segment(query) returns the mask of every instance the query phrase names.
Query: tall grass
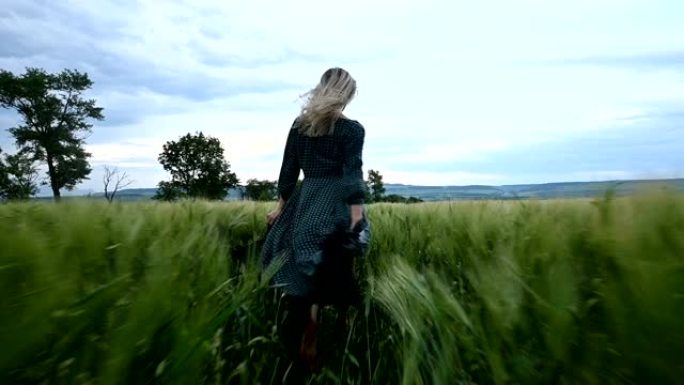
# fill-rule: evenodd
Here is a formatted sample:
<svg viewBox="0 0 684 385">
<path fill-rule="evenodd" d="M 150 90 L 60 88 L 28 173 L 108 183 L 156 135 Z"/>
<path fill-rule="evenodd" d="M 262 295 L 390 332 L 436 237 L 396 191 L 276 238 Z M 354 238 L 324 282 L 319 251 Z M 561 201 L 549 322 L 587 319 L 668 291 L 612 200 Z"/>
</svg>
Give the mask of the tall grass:
<svg viewBox="0 0 684 385">
<path fill-rule="evenodd" d="M 308 381 L 320 384 L 536 384 L 559 383 L 572 384 L 679 383 L 684 376 L 684 240 L 684 197 L 661 192 L 629 198 L 565 201 L 427 203 L 416 205 L 378 204 L 369 207 L 374 239 L 362 269 L 367 297 L 344 340 L 334 345 L 323 330 L 323 343 L 334 347 L 323 372 Z M 65 202 L 61 204 L 28 203 L 0 205 L 0 383 L 23 384 L 277 384 L 290 377 L 289 365 L 280 346 L 276 327 L 282 308 L 278 294 L 270 290 L 260 273 L 257 255 L 266 229 L 263 220 L 269 204 L 188 202 L 179 204 Z"/>
</svg>

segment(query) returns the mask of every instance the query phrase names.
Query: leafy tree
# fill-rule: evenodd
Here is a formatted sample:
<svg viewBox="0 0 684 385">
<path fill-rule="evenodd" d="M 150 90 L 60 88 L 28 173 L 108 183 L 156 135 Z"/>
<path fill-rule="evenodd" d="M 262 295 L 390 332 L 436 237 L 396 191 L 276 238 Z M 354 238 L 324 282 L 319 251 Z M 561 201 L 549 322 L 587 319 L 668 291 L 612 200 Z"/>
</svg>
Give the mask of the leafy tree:
<svg viewBox="0 0 684 385">
<path fill-rule="evenodd" d="M 224 150 L 217 138 L 209 137 L 200 132 L 194 135 L 187 134 L 176 141 L 169 141 L 163 146 L 163 150 L 158 159 L 165 170 L 171 173 L 172 180 L 168 182 L 160 182 L 154 199 L 165 200 L 174 200 L 180 198 L 201 198 L 213 200 L 219 200 L 225 198 L 229 189 L 235 187 L 238 183 L 238 179 L 234 173 L 230 171 L 230 166 L 224 157 Z"/>
<path fill-rule="evenodd" d="M 105 173 L 103 177 L 104 192 L 105 198 L 108 202 L 112 202 L 119 191 L 124 188 L 132 184 L 134 182 L 130 178 L 126 171 L 120 172 L 117 167 L 111 168 L 105 165 L 104 170 Z"/>
<path fill-rule="evenodd" d="M 0 199 L 14 200 L 17 199 L 27 199 L 36 194 L 38 190 L 37 181 L 38 174 L 33 159 L 27 154 L 21 151 L 13 155 L 5 155 L 4 159 L 0 159 Z"/>
<path fill-rule="evenodd" d="M 75 70 L 65 70 L 58 74 L 50 74 L 39 68 L 27 68 L 25 74 L 17 75 L 0 69 L 0 106 L 16 110 L 23 119 L 21 124 L 9 129 L 19 147 L 32 156 L 34 160 L 47 163 L 49 181 L 55 200 L 60 200 L 60 189 L 65 188 L 71 190 L 91 173 L 87 158 L 91 155 L 84 150 L 84 135 L 90 132 L 92 127 L 88 120 L 103 120 L 102 108 L 96 106 L 96 100 L 82 98 L 82 93 L 91 88 L 93 84 L 86 73 L 81 73 Z"/>
<path fill-rule="evenodd" d="M 406 203 L 407 199 L 403 196 L 395 194 L 391 194 L 386 196 L 384 196 L 382 201 L 386 202 L 395 203 Z"/>
<path fill-rule="evenodd" d="M 368 171 L 368 179 L 367 184 L 370 191 L 370 202 L 380 202 L 383 200 L 385 189 L 382 176 L 379 171 L 373 170 L 372 169 Z"/>
<path fill-rule="evenodd" d="M 273 200 L 277 198 L 277 182 L 265 180 L 260 181 L 255 179 L 249 179 L 245 187 L 245 195 L 248 199 L 258 201 L 266 201 Z"/>
<path fill-rule="evenodd" d="M 7 199 L 7 191 L 10 184 L 10 179 L 8 171 L 4 161 L 0 157 L 0 200 Z M 2 149 L 0 147 L 0 154 L 2 153 Z"/>
<path fill-rule="evenodd" d="M 7 185 L 9 178 L 8 180 L 9 177 L 7 173 L 6 167 L 2 159 L 0 157 L 0 189 Z M 2 150 L 0 147 L 0 154 L 2 154 Z"/>
<path fill-rule="evenodd" d="M 365 198 L 364 198 L 366 203 L 372 203 L 373 201 L 373 199 L 368 182 L 364 183 L 364 192 Z"/>
<path fill-rule="evenodd" d="M 182 188 L 180 184 L 176 182 L 170 181 L 163 181 L 159 182 L 157 191 L 151 199 L 166 201 L 173 201 L 184 197 Z"/>
</svg>

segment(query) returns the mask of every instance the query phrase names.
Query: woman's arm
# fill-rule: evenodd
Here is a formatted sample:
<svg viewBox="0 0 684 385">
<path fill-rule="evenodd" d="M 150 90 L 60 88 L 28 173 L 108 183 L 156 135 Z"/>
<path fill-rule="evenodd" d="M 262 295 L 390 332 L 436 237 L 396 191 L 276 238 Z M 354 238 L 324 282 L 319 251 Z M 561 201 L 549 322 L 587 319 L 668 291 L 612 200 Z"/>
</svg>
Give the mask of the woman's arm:
<svg viewBox="0 0 684 385">
<path fill-rule="evenodd" d="M 295 143 L 297 132 L 293 125 L 288 135 L 283 157 L 278 183 L 278 189 L 279 195 L 282 201 L 287 201 L 293 192 L 300 173 L 300 166 L 297 154 Z"/>
<path fill-rule="evenodd" d="M 296 185 L 299 176 L 300 166 L 297 154 L 295 143 L 296 136 L 295 121 L 288 135 L 285 148 L 277 187 L 279 196 L 278 204 L 275 209 L 267 214 L 267 221 L 269 225 L 273 224 L 280 215 L 287 201 L 292 194 Z"/>
<path fill-rule="evenodd" d="M 363 216 L 363 205 L 361 204 L 355 204 L 350 206 L 351 214 L 351 219 L 350 230 L 354 230 L 354 229 L 358 223 L 362 220 Z"/>
<path fill-rule="evenodd" d="M 365 134 L 365 130 L 361 124 L 354 122 L 354 126 L 350 131 L 350 135 L 346 139 L 344 147 L 344 165 L 343 167 L 345 192 L 344 197 L 346 203 L 350 205 L 351 223 L 351 230 L 355 227 L 357 223 L 361 221 L 363 214 L 363 206 L 365 198 L 365 184 L 363 179 L 362 164 L 363 166 L 362 156 Z"/>
</svg>

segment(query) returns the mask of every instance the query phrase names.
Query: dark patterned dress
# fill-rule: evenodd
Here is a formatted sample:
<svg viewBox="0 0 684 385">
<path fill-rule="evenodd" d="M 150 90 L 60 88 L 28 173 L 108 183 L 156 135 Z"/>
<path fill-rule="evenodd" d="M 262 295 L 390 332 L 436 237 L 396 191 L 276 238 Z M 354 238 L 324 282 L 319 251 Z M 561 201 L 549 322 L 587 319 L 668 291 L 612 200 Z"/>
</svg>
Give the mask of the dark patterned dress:
<svg viewBox="0 0 684 385">
<path fill-rule="evenodd" d="M 334 235 L 347 232 L 351 221 L 349 204 L 363 204 L 365 195 L 362 167 L 362 154 L 365 132 L 363 126 L 356 121 L 342 118 L 336 121 L 333 134 L 319 137 L 309 137 L 299 133 L 297 120 L 293 125 L 288 135 L 278 182 L 278 190 L 281 197 L 286 200 L 286 205 L 268 233 L 262 251 L 262 261 L 265 267 L 275 260 L 284 259 L 283 265 L 273 277 L 274 284 L 292 296 L 308 296 L 314 289 L 315 276 L 324 257 L 324 247 Z M 363 242 L 367 242 L 370 235 L 369 224 L 365 216 L 354 234 Z M 301 186 L 297 187 L 300 170 L 303 170 L 304 176 Z"/>
</svg>

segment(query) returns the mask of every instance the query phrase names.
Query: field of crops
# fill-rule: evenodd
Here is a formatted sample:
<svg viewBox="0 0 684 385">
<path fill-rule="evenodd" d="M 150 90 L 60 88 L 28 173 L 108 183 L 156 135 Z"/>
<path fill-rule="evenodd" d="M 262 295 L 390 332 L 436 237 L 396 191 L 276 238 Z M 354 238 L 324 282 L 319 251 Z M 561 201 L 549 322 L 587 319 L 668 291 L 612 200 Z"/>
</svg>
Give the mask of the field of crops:
<svg viewBox="0 0 684 385">
<path fill-rule="evenodd" d="M 430 203 L 411 205 L 378 204 L 369 206 L 374 241 L 363 265 L 365 304 L 353 313 L 353 324 L 344 339 L 327 340 L 325 327 L 334 310 L 325 310 L 322 342 L 329 347 L 323 372 L 307 380 L 314 384 L 669 384 L 684 382 L 684 196 L 656 192 L 631 198 L 554 201 Z M 280 384 L 290 373 L 276 331 L 280 301 L 261 276 L 257 257 L 259 244 L 266 230 L 263 219 L 271 204 L 186 202 L 182 204 L 76 202 L 0 204 L 0 384 Z"/>
</svg>

